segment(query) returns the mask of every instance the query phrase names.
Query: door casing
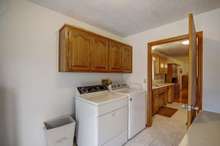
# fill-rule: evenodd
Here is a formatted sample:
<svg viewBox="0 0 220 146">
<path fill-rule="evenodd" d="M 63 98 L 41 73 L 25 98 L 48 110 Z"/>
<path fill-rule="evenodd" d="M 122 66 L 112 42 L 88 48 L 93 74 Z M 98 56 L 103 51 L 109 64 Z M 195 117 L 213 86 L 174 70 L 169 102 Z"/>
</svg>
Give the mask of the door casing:
<svg viewBox="0 0 220 146">
<path fill-rule="evenodd" d="M 162 44 L 174 42 L 184 40 L 189 39 L 189 35 L 188 34 L 182 35 L 156 41 L 148 42 L 147 54 L 148 53 L 147 73 L 147 86 L 147 92 L 148 90 L 147 99 L 147 120 L 146 118 L 147 124 L 146 122 L 147 127 L 151 127 L 152 125 L 152 47 L 156 45 L 160 45 Z M 197 78 L 198 88 L 197 93 L 198 101 L 197 105 L 199 108 L 201 112 L 202 110 L 202 97 L 203 79 L 203 31 L 199 31 L 201 32 L 197 32 L 196 34 L 198 41 L 198 63 L 198 80 Z"/>
</svg>

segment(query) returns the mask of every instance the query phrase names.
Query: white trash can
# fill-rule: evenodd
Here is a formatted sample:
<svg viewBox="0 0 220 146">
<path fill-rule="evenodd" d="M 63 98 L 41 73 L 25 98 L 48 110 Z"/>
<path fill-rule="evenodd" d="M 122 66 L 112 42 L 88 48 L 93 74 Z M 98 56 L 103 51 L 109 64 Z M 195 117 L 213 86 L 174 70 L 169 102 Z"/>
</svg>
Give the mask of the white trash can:
<svg viewBox="0 0 220 146">
<path fill-rule="evenodd" d="M 71 116 L 67 116 L 65 117 L 64 117 L 52 120 L 45 122 L 44 122 L 46 134 L 47 140 L 47 146 L 73 146 L 74 137 L 75 129 L 75 122 Z"/>
</svg>

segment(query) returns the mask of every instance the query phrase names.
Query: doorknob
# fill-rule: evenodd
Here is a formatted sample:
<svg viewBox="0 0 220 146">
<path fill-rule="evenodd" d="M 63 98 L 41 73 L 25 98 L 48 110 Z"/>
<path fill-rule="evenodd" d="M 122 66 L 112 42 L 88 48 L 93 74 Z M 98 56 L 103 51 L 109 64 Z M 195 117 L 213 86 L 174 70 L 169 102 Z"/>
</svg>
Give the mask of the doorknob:
<svg viewBox="0 0 220 146">
<path fill-rule="evenodd" d="M 184 109 L 188 109 L 187 108 L 188 105 L 186 104 L 182 104 L 182 106 L 180 106 Z"/>
<path fill-rule="evenodd" d="M 186 104 L 182 104 L 182 108 L 186 109 L 188 111 L 193 111 L 191 110 L 199 111 L 199 107 L 194 106 Z"/>
</svg>

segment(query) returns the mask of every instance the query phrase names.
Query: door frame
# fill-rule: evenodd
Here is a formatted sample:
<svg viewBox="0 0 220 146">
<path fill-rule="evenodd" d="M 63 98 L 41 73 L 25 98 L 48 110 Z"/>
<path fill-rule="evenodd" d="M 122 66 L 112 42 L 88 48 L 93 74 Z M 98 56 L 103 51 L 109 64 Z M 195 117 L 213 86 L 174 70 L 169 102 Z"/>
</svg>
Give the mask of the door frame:
<svg viewBox="0 0 220 146">
<path fill-rule="evenodd" d="M 152 125 L 152 47 L 156 45 L 159 45 L 167 43 L 179 41 L 189 39 L 189 35 L 187 34 L 183 35 L 182 35 L 169 38 L 165 39 L 158 40 L 156 41 L 148 42 L 147 49 L 148 54 L 147 73 L 147 81 L 148 79 L 147 86 L 148 84 L 147 89 L 148 93 L 147 98 L 147 127 L 151 127 Z M 201 112 L 202 108 L 202 99 L 203 81 L 203 31 L 199 31 L 201 32 L 197 32 L 196 35 L 198 39 L 198 80 L 197 78 L 198 86 L 198 90 L 197 92 L 198 96 L 198 101 L 197 105 L 199 108 Z"/>
</svg>

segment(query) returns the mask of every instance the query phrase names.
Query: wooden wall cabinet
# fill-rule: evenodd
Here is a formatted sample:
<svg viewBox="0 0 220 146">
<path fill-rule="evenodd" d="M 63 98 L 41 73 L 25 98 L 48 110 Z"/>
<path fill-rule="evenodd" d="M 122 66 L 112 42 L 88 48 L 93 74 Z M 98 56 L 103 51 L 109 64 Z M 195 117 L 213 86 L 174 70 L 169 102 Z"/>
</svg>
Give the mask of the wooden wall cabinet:
<svg viewBox="0 0 220 146">
<path fill-rule="evenodd" d="M 70 64 L 70 70 L 73 71 L 89 71 L 90 69 L 90 53 L 92 48 L 93 42 L 91 41 L 93 41 L 90 35 L 86 32 L 81 31 L 72 28 L 70 32 L 69 30 L 69 35 L 68 56 Z"/>
<path fill-rule="evenodd" d="M 120 44 L 116 42 L 112 41 L 110 41 L 109 56 L 109 71 L 112 72 L 121 72 L 122 66 L 122 49 Z"/>
<path fill-rule="evenodd" d="M 94 71 L 103 72 L 107 72 L 108 70 L 108 66 L 109 68 L 108 63 L 109 65 L 108 54 L 109 49 L 108 46 L 109 44 L 107 39 L 97 36 L 94 36 L 94 45 L 91 50 L 91 70 Z"/>
<path fill-rule="evenodd" d="M 122 50 L 122 68 L 123 72 L 127 72 L 128 73 L 132 72 L 132 48 L 128 46 L 122 45 L 121 52 Z"/>
<path fill-rule="evenodd" d="M 60 30 L 59 41 L 59 71 L 62 72 L 109 72 L 132 73 L 132 47 L 128 45 L 121 43 L 99 35 L 85 30 L 68 25 L 64 25 Z"/>
<path fill-rule="evenodd" d="M 88 33 L 83 31 L 79 31 L 79 30 L 73 28 L 65 27 L 64 29 L 60 31 L 60 42 L 59 47 L 61 48 L 59 51 L 59 70 L 62 71 L 66 72 L 79 71 L 89 71 L 90 69 L 90 54 L 92 46 L 92 39 Z"/>
</svg>

